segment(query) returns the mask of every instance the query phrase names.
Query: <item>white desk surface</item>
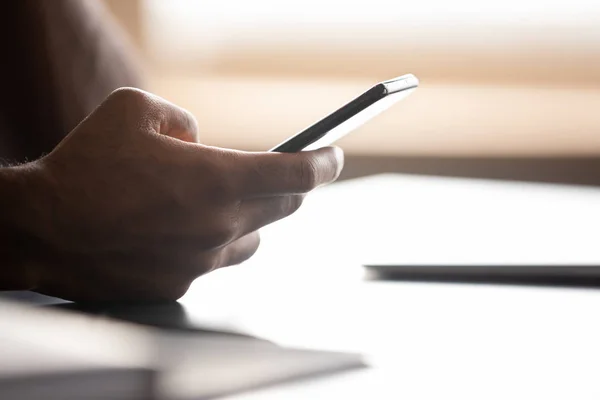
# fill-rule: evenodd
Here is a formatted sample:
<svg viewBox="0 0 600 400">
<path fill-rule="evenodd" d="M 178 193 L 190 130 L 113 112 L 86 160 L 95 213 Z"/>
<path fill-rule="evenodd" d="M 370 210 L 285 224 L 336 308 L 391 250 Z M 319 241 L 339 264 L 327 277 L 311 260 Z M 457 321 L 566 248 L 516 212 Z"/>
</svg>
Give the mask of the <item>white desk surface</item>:
<svg viewBox="0 0 600 400">
<path fill-rule="evenodd" d="M 597 382 L 600 365 L 600 289 L 364 281 L 361 263 L 377 257 L 400 262 L 590 263 L 600 262 L 600 190 L 591 188 L 388 175 L 341 183 L 322 189 L 308 198 L 299 213 L 262 231 L 262 247 L 254 258 L 243 265 L 215 272 L 197 280 L 182 301 L 192 319 L 204 324 L 235 329 L 294 346 L 363 352 L 374 368 L 235 396 L 231 400 L 316 398 L 471 399 L 600 399 L 600 386 Z"/>
</svg>

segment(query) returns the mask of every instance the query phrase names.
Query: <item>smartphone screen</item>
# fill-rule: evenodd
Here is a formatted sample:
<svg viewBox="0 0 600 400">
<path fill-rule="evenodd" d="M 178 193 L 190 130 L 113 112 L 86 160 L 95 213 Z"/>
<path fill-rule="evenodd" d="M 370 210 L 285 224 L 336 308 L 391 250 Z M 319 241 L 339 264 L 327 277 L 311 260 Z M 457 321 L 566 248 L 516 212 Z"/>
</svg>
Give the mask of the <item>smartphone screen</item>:
<svg viewBox="0 0 600 400">
<path fill-rule="evenodd" d="M 379 83 L 358 97 L 331 114 L 270 150 L 274 152 L 295 152 L 305 150 L 312 150 L 330 145 L 362 125 L 369 120 L 387 109 L 400 100 L 406 97 L 418 87 L 418 80 L 412 73 L 394 79 Z"/>
</svg>

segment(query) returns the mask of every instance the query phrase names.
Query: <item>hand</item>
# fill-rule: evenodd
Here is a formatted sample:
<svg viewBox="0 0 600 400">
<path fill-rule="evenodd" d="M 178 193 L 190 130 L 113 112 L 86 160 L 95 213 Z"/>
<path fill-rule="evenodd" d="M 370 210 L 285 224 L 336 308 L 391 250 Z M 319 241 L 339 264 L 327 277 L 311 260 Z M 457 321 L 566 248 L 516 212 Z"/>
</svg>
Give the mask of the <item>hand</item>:
<svg viewBox="0 0 600 400">
<path fill-rule="evenodd" d="M 344 157 L 339 149 L 331 148 L 293 154 L 273 153 L 249 153 L 205 146 L 197 143 L 198 133 L 196 120 L 188 112 L 153 95 L 134 89 L 120 89 L 112 94 L 49 154 L 28 168 L 38 197 L 31 206 L 33 217 L 28 228 L 38 239 L 31 249 L 36 291 L 72 300 L 100 301 L 105 300 L 171 300 L 181 297 L 195 278 L 217 268 L 242 262 L 255 252 L 259 244 L 257 229 L 294 213 L 301 204 L 305 193 L 335 180 L 341 171 Z"/>
</svg>

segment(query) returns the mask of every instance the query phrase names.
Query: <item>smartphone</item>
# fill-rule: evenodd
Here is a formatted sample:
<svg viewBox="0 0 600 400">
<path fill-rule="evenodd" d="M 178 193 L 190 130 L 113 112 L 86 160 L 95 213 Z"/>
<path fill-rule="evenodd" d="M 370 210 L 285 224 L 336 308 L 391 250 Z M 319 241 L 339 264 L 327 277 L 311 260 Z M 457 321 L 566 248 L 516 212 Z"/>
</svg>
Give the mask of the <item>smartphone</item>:
<svg viewBox="0 0 600 400">
<path fill-rule="evenodd" d="M 410 94 L 418 87 L 419 81 L 413 74 L 407 74 L 400 77 L 379 83 L 339 109 L 273 148 L 271 152 L 296 152 L 304 150 L 312 150 L 330 145 L 369 120 L 387 109 L 397 102 Z"/>
</svg>

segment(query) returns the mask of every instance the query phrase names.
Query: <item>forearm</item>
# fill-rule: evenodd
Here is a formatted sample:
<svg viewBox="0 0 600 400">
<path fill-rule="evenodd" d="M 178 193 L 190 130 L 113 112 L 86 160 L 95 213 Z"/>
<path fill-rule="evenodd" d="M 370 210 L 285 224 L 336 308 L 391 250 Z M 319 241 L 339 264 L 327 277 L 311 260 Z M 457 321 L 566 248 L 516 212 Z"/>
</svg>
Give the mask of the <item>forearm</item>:
<svg viewBox="0 0 600 400">
<path fill-rule="evenodd" d="M 56 1 L 34 1 L 30 6 L 37 8 L 41 25 L 39 29 L 40 38 L 45 42 L 48 66 L 53 76 L 56 91 L 55 95 L 64 124 L 63 129 L 65 133 L 70 131 L 100 103 L 111 91 L 124 86 L 142 87 L 142 71 L 133 46 L 126 36 L 104 8 L 102 3 L 96 0 L 60 0 Z"/>
<path fill-rule="evenodd" d="M 80 122 L 115 89 L 125 86 L 142 87 L 140 67 L 132 47 L 102 6 L 100 0 L 19 0 L 0 2 L 0 44 L 3 60 L 0 64 L 0 75 L 4 78 L 0 100 L 0 129 L 4 129 L 10 149 L 0 140 L 5 154 L 0 154 L 1 161 L 14 163 L 37 159 L 48 153 Z"/>
<path fill-rule="evenodd" d="M 34 243 L 31 227 L 31 222 L 35 214 L 32 210 L 35 202 L 29 198 L 32 182 L 30 178 L 31 164 L 17 167 L 0 168 L 0 290 L 25 290 L 34 289 L 37 283 L 36 273 L 33 267 L 32 253 L 35 252 Z"/>
</svg>

